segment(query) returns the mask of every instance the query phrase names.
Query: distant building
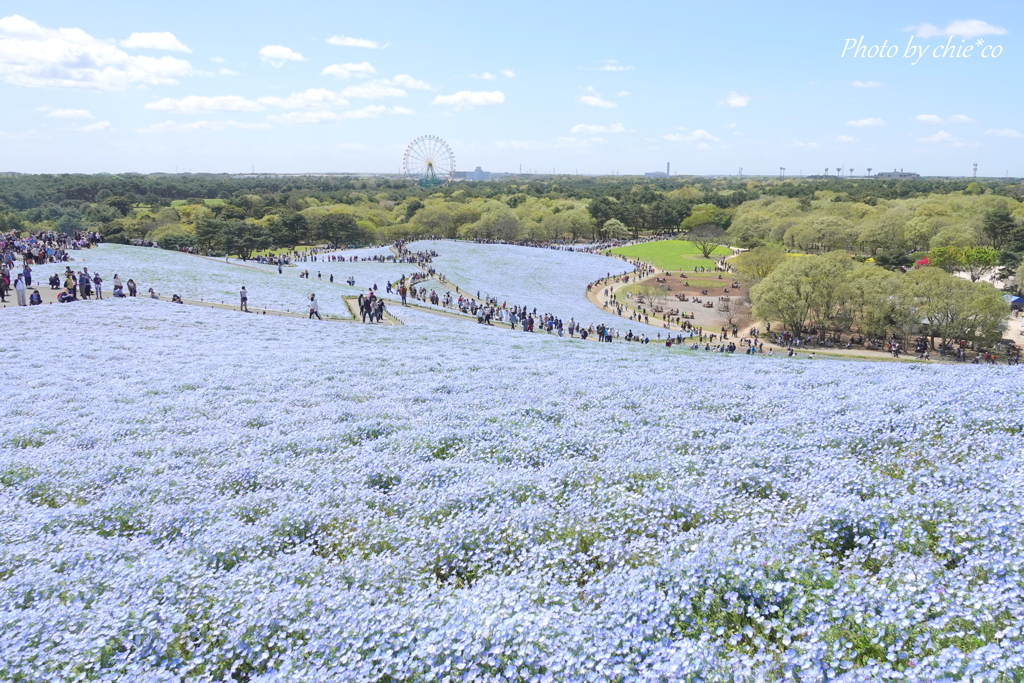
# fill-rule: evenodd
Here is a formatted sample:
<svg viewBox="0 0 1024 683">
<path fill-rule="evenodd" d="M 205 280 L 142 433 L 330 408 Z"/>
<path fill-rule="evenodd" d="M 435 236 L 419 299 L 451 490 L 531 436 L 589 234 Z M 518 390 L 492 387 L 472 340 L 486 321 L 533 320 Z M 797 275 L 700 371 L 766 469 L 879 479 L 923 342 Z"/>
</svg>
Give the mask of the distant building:
<svg viewBox="0 0 1024 683">
<path fill-rule="evenodd" d="M 899 171 L 894 170 L 893 172 L 881 172 L 874 175 L 875 179 L 918 179 L 921 177 L 919 173 L 905 172 L 902 169 Z"/>
<path fill-rule="evenodd" d="M 492 176 L 491 172 L 483 171 L 481 167 L 478 165 L 474 171 L 457 171 L 453 174 L 455 180 L 480 181 L 491 180 Z"/>
<path fill-rule="evenodd" d="M 662 178 L 670 176 L 670 162 L 666 162 L 666 172 L 646 172 L 644 177 L 653 178 Z"/>
</svg>

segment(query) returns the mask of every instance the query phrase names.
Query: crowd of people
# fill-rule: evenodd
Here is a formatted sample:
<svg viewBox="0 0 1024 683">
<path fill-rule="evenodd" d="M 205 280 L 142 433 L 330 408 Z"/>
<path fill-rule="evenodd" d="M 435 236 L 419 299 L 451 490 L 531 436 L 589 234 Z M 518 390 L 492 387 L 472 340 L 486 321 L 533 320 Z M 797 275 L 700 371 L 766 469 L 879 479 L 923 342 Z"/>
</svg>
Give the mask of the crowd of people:
<svg viewBox="0 0 1024 683">
<path fill-rule="evenodd" d="M 70 261 L 69 251 L 85 249 L 102 242 L 102 236 L 96 232 L 77 232 L 70 234 L 52 231 L 40 231 L 24 237 L 15 232 L 0 233 L 0 252 L 3 264 L 11 270 L 19 260 L 25 265 L 36 265 Z"/>
</svg>

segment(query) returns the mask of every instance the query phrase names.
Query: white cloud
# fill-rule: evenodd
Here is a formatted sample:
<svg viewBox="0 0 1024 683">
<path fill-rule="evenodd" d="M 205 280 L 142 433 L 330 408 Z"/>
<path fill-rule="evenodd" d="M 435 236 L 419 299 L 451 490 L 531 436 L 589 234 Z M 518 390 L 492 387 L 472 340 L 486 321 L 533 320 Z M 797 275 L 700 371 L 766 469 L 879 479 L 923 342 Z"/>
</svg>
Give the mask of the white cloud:
<svg viewBox="0 0 1024 683">
<path fill-rule="evenodd" d="M 463 109 L 468 107 L 479 106 L 497 105 L 505 102 L 505 95 L 500 91 L 459 91 L 451 95 L 437 95 L 431 104 L 438 104 L 452 106 L 458 109 Z"/>
<path fill-rule="evenodd" d="M 794 146 L 803 148 L 816 149 L 820 147 L 819 143 L 814 142 L 806 143 L 794 139 L 793 144 Z"/>
<path fill-rule="evenodd" d="M 473 78 L 477 78 L 485 80 L 492 81 L 497 80 L 497 76 L 494 74 L 489 72 L 485 72 L 481 75 L 471 74 L 470 77 Z"/>
<path fill-rule="evenodd" d="M 974 119 L 973 119 L 965 115 L 959 114 L 951 117 L 951 121 L 955 123 L 975 123 Z"/>
<path fill-rule="evenodd" d="M 375 105 L 371 106 L 368 106 L 361 109 L 344 111 L 339 113 L 339 116 L 344 119 L 375 118 L 381 114 L 388 111 L 387 107 L 379 105 Z"/>
<path fill-rule="evenodd" d="M 616 96 L 622 98 L 622 97 L 626 97 L 630 95 L 630 91 L 621 91 L 617 93 L 616 92 Z"/>
<path fill-rule="evenodd" d="M 933 143 L 943 143 L 948 142 L 953 143 L 957 142 L 957 139 L 946 131 L 939 131 L 939 132 L 931 136 L 924 138 L 918 138 L 918 142 Z"/>
<path fill-rule="evenodd" d="M 257 102 L 263 105 L 291 109 L 324 109 L 339 106 L 347 106 L 348 102 L 338 93 L 324 89 L 309 89 L 303 92 L 293 93 L 286 97 L 268 96 L 258 98 Z"/>
<path fill-rule="evenodd" d="M 839 142 L 846 143 L 855 141 L 855 138 L 845 135 L 840 135 L 835 139 Z"/>
<path fill-rule="evenodd" d="M 390 83 L 397 86 L 412 89 L 417 89 L 428 90 L 432 87 L 425 81 L 416 79 L 407 74 L 399 74 L 390 79 Z"/>
<path fill-rule="evenodd" d="M 604 65 L 600 67 L 600 70 L 615 72 L 621 72 L 633 70 L 636 67 L 630 66 L 625 66 L 618 64 L 617 60 L 607 60 Z"/>
<path fill-rule="evenodd" d="M 853 87 L 864 88 L 869 88 L 882 87 L 882 83 L 875 81 L 862 81 L 856 80 L 852 82 Z"/>
<path fill-rule="evenodd" d="M 500 72 L 507 78 L 514 78 L 516 74 L 514 70 L 512 69 L 505 69 Z"/>
<path fill-rule="evenodd" d="M 940 28 L 928 23 L 923 23 L 917 26 L 908 27 L 907 31 L 915 31 L 916 36 L 922 38 L 928 38 L 942 36 L 957 36 L 967 39 L 988 35 L 1004 35 L 1009 32 L 1004 28 L 992 25 L 982 20 L 972 19 L 974 20 L 957 20 L 950 23 L 944 28 Z"/>
<path fill-rule="evenodd" d="M 120 41 L 120 45 L 125 48 L 134 49 L 148 49 L 192 53 L 191 49 L 182 43 L 170 32 L 133 32 L 127 39 Z"/>
<path fill-rule="evenodd" d="M 599 94 L 592 86 L 588 86 L 587 90 L 589 94 L 579 96 L 578 101 L 589 106 L 604 108 L 613 108 L 617 106 L 616 103 L 603 99 Z"/>
<path fill-rule="evenodd" d="M 748 105 L 752 99 L 750 96 L 742 95 L 735 91 L 731 91 L 728 95 L 724 103 L 732 107 L 744 107 Z"/>
<path fill-rule="evenodd" d="M 346 80 L 354 76 L 362 78 L 371 76 L 376 74 L 376 69 L 369 63 L 365 61 L 360 63 L 350 63 L 336 64 L 325 67 L 322 72 L 322 75 L 330 75 Z"/>
<path fill-rule="evenodd" d="M 305 57 L 287 47 L 280 45 L 268 45 L 260 49 L 259 53 L 261 60 L 275 67 L 279 67 L 283 66 L 290 61 L 307 61 Z"/>
<path fill-rule="evenodd" d="M 414 115 L 415 111 L 411 109 L 404 107 L 398 106 L 389 108 L 390 113 L 398 115 Z"/>
<path fill-rule="evenodd" d="M 335 123 L 342 120 L 352 119 L 375 118 L 384 113 L 401 114 L 411 114 L 413 111 L 400 107 L 389 108 L 379 105 L 371 105 L 360 109 L 348 110 L 339 112 L 329 111 L 294 112 L 267 117 L 272 121 L 292 125 Z"/>
<path fill-rule="evenodd" d="M 72 129 L 81 132 L 97 132 L 109 130 L 113 130 L 113 127 L 110 121 L 105 120 L 89 124 L 75 127 Z"/>
<path fill-rule="evenodd" d="M 216 57 L 211 57 L 210 60 L 211 61 L 215 63 L 225 63 L 226 61 L 223 57 L 215 56 Z"/>
<path fill-rule="evenodd" d="M 704 142 L 700 142 L 696 147 L 697 149 L 706 150 L 712 149 L 712 147 L 706 143 Z"/>
<path fill-rule="evenodd" d="M 136 85 L 174 85 L 181 78 L 194 73 L 189 61 L 167 56 L 160 57 L 132 56 L 110 43 L 93 37 L 79 29 L 50 29 L 17 15 L 0 18 L 0 75 L 6 83 L 27 87 L 60 87 L 110 91 L 123 89 Z"/>
<path fill-rule="evenodd" d="M 736 128 L 738 124 L 734 123 L 729 123 L 731 124 L 727 124 L 723 127 L 728 128 Z"/>
<path fill-rule="evenodd" d="M 337 112 L 329 111 L 309 111 L 307 112 L 290 112 L 286 114 L 269 116 L 269 120 L 279 123 L 294 125 L 313 124 L 332 123 L 338 121 L 340 117 Z"/>
<path fill-rule="evenodd" d="M 919 122 L 930 124 L 939 124 L 943 123 L 943 119 L 937 115 L 931 114 L 922 114 L 916 116 L 915 119 Z"/>
<path fill-rule="evenodd" d="M 332 45 L 346 47 L 354 47 L 374 49 L 382 47 L 378 42 L 366 39 L 362 39 L 340 35 L 329 37 L 326 42 Z"/>
<path fill-rule="evenodd" d="M 706 142 L 721 142 L 719 139 L 703 129 L 697 129 L 689 134 L 668 134 L 661 137 L 666 140 L 674 142 L 693 142 L 697 141 Z"/>
<path fill-rule="evenodd" d="M 95 118 L 90 111 L 82 109 L 50 109 L 47 107 L 42 107 L 37 110 L 46 112 L 46 116 L 54 118 L 73 119 L 90 119 Z"/>
<path fill-rule="evenodd" d="M 237 76 L 241 73 L 225 68 L 221 68 L 219 71 L 219 75 L 224 76 Z"/>
<path fill-rule="evenodd" d="M 621 123 L 606 125 L 598 125 L 578 124 L 572 127 L 570 132 L 575 135 L 577 134 L 592 135 L 608 133 L 615 133 L 634 132 L 624 127 Z"/>
<path fill-rule="evenodd" d="M 138 130 L 143 133 L 185 132 L 208 131 L 222 131 L 230 128 L 246 130 L 251 129 L 270 129 L 271 125 L 264 123 L 243 123 L 232 120 L 205 120 L 184 124 L 180 124 L 173 121 L 167 121 L 149 126 Z"/>
<path fill-rule="evenodd" d="M 848 121 L 846 125 L 857 127 L 880 126 L 884 125 L 884 120 L 880 118 L 876 118 L 867 118 Z"/>
<path fill-rule="evenodd" d="M 179 113 L 189 114 L 220 111 L 261 111 L 262 107 L 256 102 L 241 96 L 197 96 L 193 95 L 178 99 L 166 98 L 148 103 L 144 107 L 149 110 L 168 111 Z"/>
<path fill-rule="evenodd" d="M 1014 129 L 1006 128 L 1002 128 L 1000 129 L 991 129 L 985 132 L 986 134 L 1000 137 L 1013 138 L 1019 138 L 1024 137 L 1021 133 Z"/>
<path fill-rule="evenodd" d="M 347 87 L 341 92 L 342 96 L 360 99 L 378 99 L 386 97 L 403 97 L 407 95 L 406 91 L 393 85 L 389 82 L 385 80 L 373 80 L 362 84 Z"/>
</svg>

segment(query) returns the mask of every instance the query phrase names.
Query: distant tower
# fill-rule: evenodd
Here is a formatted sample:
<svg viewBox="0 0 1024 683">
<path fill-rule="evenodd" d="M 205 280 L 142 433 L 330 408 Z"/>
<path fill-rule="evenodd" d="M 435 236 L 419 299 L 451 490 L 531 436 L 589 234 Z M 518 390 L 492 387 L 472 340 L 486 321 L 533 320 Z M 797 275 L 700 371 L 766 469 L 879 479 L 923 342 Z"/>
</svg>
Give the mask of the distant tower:
<svg viewBox="0 0 1024 683">
<path fill-rule="evenodd" d="M 739 167 L 739 177 L 742 178 L 743 176 L 743 167 Z"/>
<path fill-rule="evenodd" d="M 827 177 L 829 174 L 829 168 L 827 167 L 826 166 L 824 175 Z"/>
<path fill-rule="evenodd" d="M 837 176 L 841 176 L 842 167 L 838 167 L 836 168 Z"/>
<path fill-rule="evenodd" d="M 870 167 L 867 168 L 868 177 L 871 177 L 872 168 Z"/>
<path fill-rule="evenodd" d="M 853 167 L 847 170 L 849 170 L 849 174 L 851 178 L 852 178 L 854 171 Z"/>
<path fill-rule="evenodd" d="M 973 178 L 976 179 L 977 177 L 977 170 L 978 164 L 974 162 L 973 167 Z"/>
<path fill-rule="evenodd" d="M 785 173 L 785 167 L 781 167 L 779 168 L 780 172 L 780 178 L 783 178 Z"/>
<path fill-rule="evenodd" d="M 666 165 L 666 175 L 667 177 L 671 175 L 670 172 L 670 162 L 667 162 Z"/>
</svg>

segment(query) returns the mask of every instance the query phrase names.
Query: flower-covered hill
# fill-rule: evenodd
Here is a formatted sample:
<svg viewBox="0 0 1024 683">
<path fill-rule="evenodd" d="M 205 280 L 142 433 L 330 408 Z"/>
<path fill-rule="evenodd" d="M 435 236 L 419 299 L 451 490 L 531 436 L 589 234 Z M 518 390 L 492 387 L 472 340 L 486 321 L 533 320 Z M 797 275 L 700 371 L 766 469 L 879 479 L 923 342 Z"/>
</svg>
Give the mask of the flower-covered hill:
<svg viewBox="0 0 1024 683">
<path fill-rule="evenodd" d="M 34 340 L 2 342 L 10 398 L 0 430 L 0 679 L 154 681 L 544 681 L 967 680 L 1010 680 L 1024 665 L 1024 603 L 1020 385 L 1015 369 L 727 357 L 654 346 L 592 343 L 502 331 L 410 311 L 401 327 L 377 327 L 253 316 L 142 299 L 6 311 L 4 319 Z"/>
</svg>

